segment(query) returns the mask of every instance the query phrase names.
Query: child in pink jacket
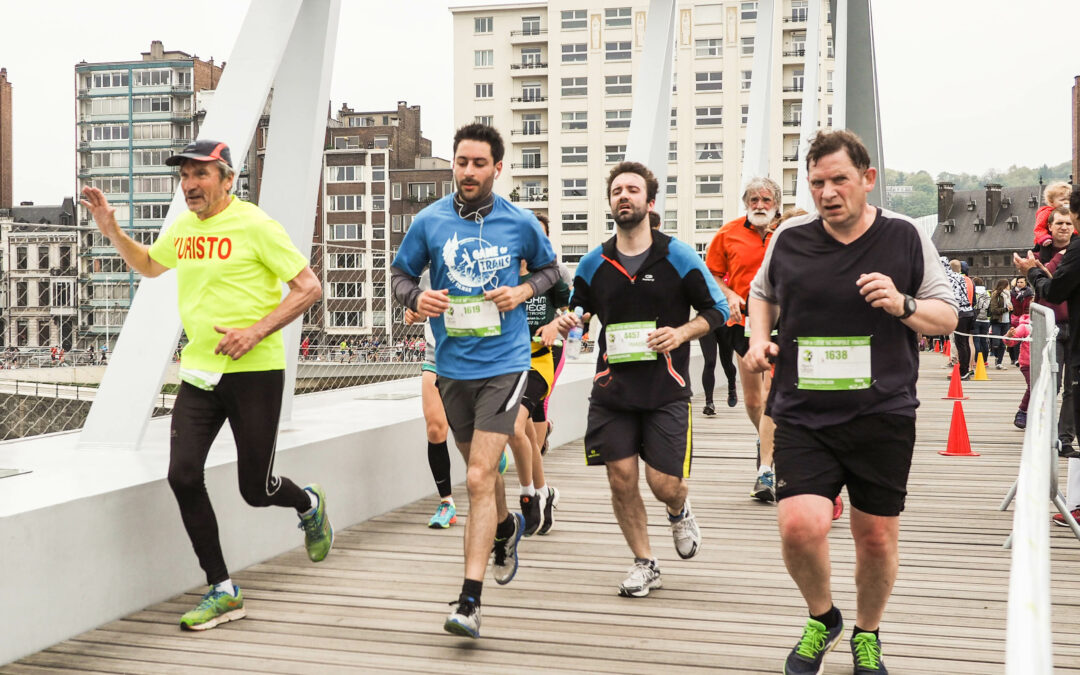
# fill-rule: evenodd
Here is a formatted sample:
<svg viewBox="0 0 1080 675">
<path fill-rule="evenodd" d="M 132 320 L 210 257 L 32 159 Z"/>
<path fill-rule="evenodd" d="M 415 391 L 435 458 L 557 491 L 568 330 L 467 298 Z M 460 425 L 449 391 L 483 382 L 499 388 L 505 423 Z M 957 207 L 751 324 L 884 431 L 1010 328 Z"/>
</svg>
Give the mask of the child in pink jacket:
<svg viewBox="0 0 1080 675">
<path fill-rule="evenodd" d="M 1030 341 L 1021 341 L 1018 362 L 1027 386 L 1014 419 L 1014 425 L 1018 428 L 1022 429 L 1026 428 L 1027 412 L 1030 396 Z M 1018 325 L 1012 328 L 1005 334 L 1009 337 L 1027 338 L 1031 335 L 1030 322 L 1030 314 L 1020 315 Z"/>
</svg>

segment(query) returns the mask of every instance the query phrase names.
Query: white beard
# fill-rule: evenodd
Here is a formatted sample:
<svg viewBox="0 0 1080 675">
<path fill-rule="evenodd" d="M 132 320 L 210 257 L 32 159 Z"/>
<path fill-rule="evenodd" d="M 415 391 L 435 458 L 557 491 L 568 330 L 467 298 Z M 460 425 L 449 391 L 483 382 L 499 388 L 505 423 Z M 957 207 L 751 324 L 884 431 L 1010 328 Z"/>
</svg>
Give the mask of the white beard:
<svg viewBox="0 0 1080 675">
<path fill-rule="evenodd" d="M 753 212 L 748 213 L 748 221 L 756 227 L 767 227 L 773 220 L 777 213 L 777 209 L 773 208 L 764 214 L 756 214 Z"/>
</svg>

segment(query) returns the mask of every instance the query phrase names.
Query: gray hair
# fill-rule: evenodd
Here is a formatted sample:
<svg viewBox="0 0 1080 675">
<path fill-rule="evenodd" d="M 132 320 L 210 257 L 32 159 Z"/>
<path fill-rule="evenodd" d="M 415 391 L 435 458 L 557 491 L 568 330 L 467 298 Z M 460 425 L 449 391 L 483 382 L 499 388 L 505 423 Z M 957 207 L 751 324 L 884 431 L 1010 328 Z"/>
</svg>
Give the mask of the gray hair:
<svg viewBox="0 0 1080 675">
<path fill-rule="evenodd" d="M 751 195 L 763 190 L 767 190 L 772 193 L 774 202 L 779 206 L 781 202 L 781 188 L 775 181 L 768 177 L 755 177 L 750 180 L 745 189 L 742 196 L 743 203 L 747 205 L 748 199 Z"/>
<path fill-rule="evenodd" d="M 234 169 L 227 163 L 222 160 L 214 160 L 214 164 L 217 166 L 220 175 L 222 179 L 226 179 L 236 174 Z"/>
</svg>

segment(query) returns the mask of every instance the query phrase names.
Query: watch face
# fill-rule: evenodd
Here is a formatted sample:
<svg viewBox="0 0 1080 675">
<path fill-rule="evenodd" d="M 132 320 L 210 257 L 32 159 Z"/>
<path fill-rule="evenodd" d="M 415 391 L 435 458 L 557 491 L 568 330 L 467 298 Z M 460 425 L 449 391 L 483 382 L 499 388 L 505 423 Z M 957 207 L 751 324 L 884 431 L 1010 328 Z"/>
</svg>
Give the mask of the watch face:
<svg viewBox="0 0 1080 675">
<path fill-rule="evenodd" d="M 905 297 L 905 315 L 911 315 L 916 309 L 916 302 L 914 297 L 909 295 Z"/>
</svg>

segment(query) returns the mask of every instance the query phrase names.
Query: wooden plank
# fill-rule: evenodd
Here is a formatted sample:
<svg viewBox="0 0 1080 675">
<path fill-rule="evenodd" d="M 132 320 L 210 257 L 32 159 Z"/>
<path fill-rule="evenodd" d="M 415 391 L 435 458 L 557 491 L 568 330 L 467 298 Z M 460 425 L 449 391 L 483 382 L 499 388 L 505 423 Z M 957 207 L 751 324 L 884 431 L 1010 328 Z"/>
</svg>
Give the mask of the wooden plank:
<svg viewBox="0 0 1080 675">
<path fill-rule="evenodd" d="M 432 496 L 337 533 L 333 554 L 322 564 L 310 564 L 302 547 L 234 574 L 246 597 L 248 618 L 201 634 L 182 633 L 177 626 L 179 615 L 197 603 L 202 589 L 195 589 L 0 669 L 3 674 L 74 671 L 170 673 L 233 670 L 249 672 L 445 672 L 449 673 L 562 672 L 777 672 L 805 621 L 805 606 L 780 559 L 775 507 L 750 500 L 755 436 L 742 407 L 720 408 L 713 419 L 694 414 L 695 450 L 691 494 L 704 537 L 702 552 L 690 562 L 676 558 L 660 504 L 646 499 L 652 543 L 664 574 L 664 588 L 643 599 L 619 598 L 614 590 L 632 561 L 612 513 L 605 472 L 583 465 L 580 440 L 552 450 L 544 462 L 549 481 L 563 492 L 552 534 L 522 541 L 519 575 L 507 586 L 485 583 L 483 638 L 476 642 L 444 634 L 440 626 L 461 585 L 463 524 L 469 513 L 462 484 L 456 485 L 460 524 L 448 530 L 430 530 L 425 525 L 438 500 Z M 1012 426 L 1012 414 L 1024 388 L 1018 370 L 991 371 L 991 382 L 966 382 L 964 408 L 976 458 L 943 458 L 952 409 L 941 357 L 923 355 L 917 442 L 901 530 L 901 570 L 882 627 L 886 661 L 894 672 L 979 674 L 1002 671 L 1010 553 L 1001 548 L 1014 514 L 996 509 L 1016 474 L 1023 434 Z M 1063 527 L 1050 532 L 1054 626 L 1068 627 L 1080 621 L 1080 581 L 1073 573 L 1078 544 Z M 852 624 L 854 617 L 854 555 L 846 514 L 830 533 L 834 599 Z M 1080 647 L 1063 628 L 1052 640 L 1057 671 L 1080 673 Z M 825 673 L 850 673 L 848 647 L 842 644 L 828 660 Z M 511 509 L 516 505 L 516 478 L 506 479 Z"/>
</svg>

